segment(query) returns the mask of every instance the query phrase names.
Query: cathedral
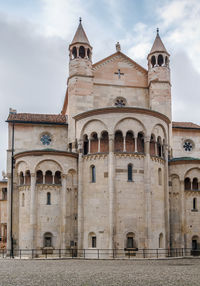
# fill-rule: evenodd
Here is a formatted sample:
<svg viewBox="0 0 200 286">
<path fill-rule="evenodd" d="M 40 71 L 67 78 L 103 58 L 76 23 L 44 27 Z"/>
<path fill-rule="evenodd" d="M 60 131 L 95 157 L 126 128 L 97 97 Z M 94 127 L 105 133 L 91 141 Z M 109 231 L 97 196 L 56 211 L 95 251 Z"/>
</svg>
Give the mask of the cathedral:
<svg viewBox="0 0 200 286">
<path fill-rule="evenodd" d="M 7 248 L 10 249 L 12 242 L 15 249 L 121 249 L 125 250 L 150 249 L 188 248 L 198 249 L 200 241 L 200 170 L 199 166 L 200 126 L 189 122 L 172 122 L 171 105 L 170 56 L 161 39 L 158 30 L 153 45 L 147 57 L 147 70 L 141 66 L 122 52 L 119 42 L 116 46 L 116 52 L 95 63 L 92 62 L 92 47 L 80 22 L 69 48 L 69 74 L 64 102 L 61 114 L 43 114 L 19 113 L 11 108 L 7 121 L 9 132 L 7 157 L 8 203 Z"/>
</svg>

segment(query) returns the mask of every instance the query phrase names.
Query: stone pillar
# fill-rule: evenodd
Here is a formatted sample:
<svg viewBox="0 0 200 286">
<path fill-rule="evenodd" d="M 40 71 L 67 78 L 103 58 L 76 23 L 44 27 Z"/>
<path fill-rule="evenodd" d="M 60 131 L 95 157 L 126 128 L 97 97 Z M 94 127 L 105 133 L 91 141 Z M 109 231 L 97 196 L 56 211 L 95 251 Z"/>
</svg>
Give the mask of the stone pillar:
<svg viewBox="0 0 200 286">
<path fill-rule="evenodd" d="M 151 177 L 150 168 L 151 170 L 150 161 L 150 136 L 148 136 L 144 138 L 145 157 L 144 160 L 144 187 L 145 207 L 145 232 L 146 242 L 145 244 L 146 248 L 151 248 L 152 233 L 151 229 L 152 209 L 152 205 L 151 198 L 152 200 L 151 183 Z"/>
<path fill-rule="evenodd" d="M 164 207 L 165 225 L 165 235 L 166 235 L 165 239 L 166 243 L 165 248 L 169 248 L 170 246 L 170 234 L 169 217 L 169 186 L 168 179 L 169 181 L 168 168 L 168 147 L 169 146 L 165 145 L 165 155 L 164 160 L 165 158 L 164 167 Z"/>
<path fill-rule="evenodd" d="M 88 154 L 92 153 L 91 152 L 91 139 L 88 139 Z"/>
<path fill-rule="evenodd" d="M 61 218 L 61 226 L 60 235 L 61 241 L 60 245 L 61 249 L 65 249 L 66 247 L 66 214 L 67 202 L 66 198 L 67 186 L 67 176 L 66 174 L 62 174 L 62 181 L 61 198 L 60 208 Z"/>
<path fill-rule="evenodd" d="M 123 136 L 123 152 L 126 152 L 126 136 Z"/>
<path fill-rule="evenodd" d="M 11 239 L 10 235 L 11 229 L 11 175 L 9 174 L 7 174 L 8 179 L 7 190 L 7 249 L 10 250 L 11 248 Z"/>
<path fill-rule="evenodd" d="M 101 152 L 100 147 L 100 141 L 101 143 L 100 138 L 98 138 L 98 153 L 100 153 Z"/>
<path fill-rule="evenodd" d="M 32 249 L 35 249 L 36 247 L 36 215 L 37 211 L 36 204 L 36 197 L 35 184 L 36 180 L 35 175 L 33 172 L 31 175 L 31 180 L 30 197 L 30 245 Z"/>
<path fill-rule="evenodd" d="M 78 159 L 78 247 L 79 249 L 83 249 L 83 222 L 84 224 L 83 217 L 83 177 L 83 161 L 82 152 L 83 144 L 82 140 L 79 140 L 78 145 L 79 156 Z"/>
<path fill-rule="evenodd" d="M 137 147 L 137 137 L 134 137 L 135 147 L 135 152 L 138 152 Z"/>
<path fill-rule="evenodd" d="M 181 239 L 181 243 L 180 247 L 183 248 L 187 247 L 186 246 L 185 237 L 186 234 L 185 233 L 186 226 L 185 215 L 185 193 L 184 180 L 180 182 L 181 187 L 180 190 L 180 201 L 181 205 L 180 210 L 181 226 L 180 225 Z"/>
<path fill-rule="evenodd" d="M 115 174 L 114 155 L 114 135 L 112 134 L 113 135 L 109 135 L 109 146 L 108 165 L 108 181 L 109 199 L 109 249 L 113 249 L 114 247 L 114 180 Z"/>
</svg>

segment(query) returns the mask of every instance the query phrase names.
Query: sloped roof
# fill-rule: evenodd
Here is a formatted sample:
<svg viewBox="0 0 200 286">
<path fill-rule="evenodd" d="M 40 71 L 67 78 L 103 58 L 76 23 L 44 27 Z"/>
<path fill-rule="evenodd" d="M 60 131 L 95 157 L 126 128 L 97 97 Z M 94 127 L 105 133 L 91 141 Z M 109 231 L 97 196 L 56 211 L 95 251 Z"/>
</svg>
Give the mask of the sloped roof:
<svg viewBox="0 0 200 286">
<path fill-rule="evenodd" d="M 77 43 L 82 43 L 90 45 L 89 41 L 85 32 L 81 23 L 81 20 L 80 22 L 74 37 L 71 43 L 71 45 Z"/>
<path fill-rule="evenodd" d="M 152 47 L 150 53 L 151 54 L 157 52 L 164 52 L 168 54 L 168 53 L 160 37 L 158 31 Z"/>
<path fill-rule="evenodd" d="M 185 161 L 193 161 L 200 160 L 199 158 L 189 157 L 175 157 L 177 158 L 173 158 L 168 161 L 170 162 Z"/>
<path fill-rule="evenodd" d="M 178 128 L 193 129 L 200 129 L 200 125 L 194 124 L 196 123 L 188 122 L 172 122 L 172 127 L 174 128 Z"/>
<path fill-rule="evenodd" d="M 23 113 L 17 113 L 15 114 L 9 114 L 7 121 L 7 122 L 26 123 L 42 123 L 61 124 L 59 125 L 67 124 L 65 115 L 57 114 L 41 114 Z"/>
</svg>

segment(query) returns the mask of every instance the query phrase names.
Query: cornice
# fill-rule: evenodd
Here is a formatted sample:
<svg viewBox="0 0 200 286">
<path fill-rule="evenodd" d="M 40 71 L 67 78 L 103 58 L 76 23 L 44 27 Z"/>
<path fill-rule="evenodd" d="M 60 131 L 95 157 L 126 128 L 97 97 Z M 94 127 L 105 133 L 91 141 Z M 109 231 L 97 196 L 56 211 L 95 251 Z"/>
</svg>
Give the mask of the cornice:
<svg viewBox="0 0 200 286">
<path fill-rule="evenodd" d="M 176 165 L 191 164 L 200 164 L 200 159 L 192 160 L 193 159 L 189 160 L 183 160 L 185 159 L 181 160 L 175 161 L 170 161 L 168 162 L 169 166 L 172 165 Z"/>
<path fill-rule="evenodd" d="M 78 156 L 78 154 L 70 152 L 65 151 L 53 150 L 28 150 L 30 151 L 25 151 L 15 154 L 14 157 L 16 159 L 23 157 L 29 156 L 33 156 L 50 155 L 54 155 L 70 157 L 77 158 Z"/>
<path fill-rule="evenodd" d="M 101 114 L 112 113 L 126 113 L 145 114 L 159 118 L 166 122 L 168 124 L 170 124 L 170 119 L 166 116 L 156 111 L 148 109 L 136 107 L 105 107 L 107 108 L 102 108 L 90 110 L 76 115 L 74 118 L 75 120 L 79 120 L 92 116 Z"/>
</svg>

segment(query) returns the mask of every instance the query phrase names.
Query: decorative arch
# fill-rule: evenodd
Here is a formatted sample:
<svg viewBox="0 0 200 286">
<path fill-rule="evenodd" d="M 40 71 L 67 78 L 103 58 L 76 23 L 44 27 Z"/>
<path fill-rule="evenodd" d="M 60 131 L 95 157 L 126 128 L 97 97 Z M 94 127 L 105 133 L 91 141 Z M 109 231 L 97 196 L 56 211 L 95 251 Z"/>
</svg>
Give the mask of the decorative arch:
<svg viewBox="0 0 200 286">
<path fill-rule="evenodd" d="M 134 135 L 133 131 L 129 130 L 131 131 L 127 131 L 126 136 L 126 152 L 135 152 L 135 142 Z"/>
<path fill-rule="evenodd" d="M 160 124 L 155 124 L 152 129 L 151 134 L 154 134 L 155 136 L 156 139 L 159 135 L 161 138 L 161 139 L 165 139 L 165 142 L 167 142 L 167 133 L 165 128 L 162 124 L 158 123 Z"/>
<path fill-rule="evenodd" d="M 128 131 L 133 131 L 133 132 L 135 135 L 139 133 L 140 132 L 144 132 L 142 133 L 146 134 L 146 129 L 144 125 L 141 121 L 134 117 L 125 117 L 120 120 L 115 124 L 114 131 L 120 130 L 124 130 L 123 131 L 125 135 Z"/>
<path fill-rule="evenodd" d="M 47 170 L 49 170 L 53 173 L 57 172 L 55 171 L 60 171 L 62 172 L 63 170 L 61 165 L 56 160 L 52 159 L 46 159 L 42 160 L 38 162 L 37 163 L 35 168 L 36 172 L 37 170 L 41 170 L 44 174 Z"/>
<path fill-rule="evenodd" d="M 98 119 L 92 119 L 88 121 L 87 121 L 83 126 L 80 132 L 80 138 L 83 138 L 84 134 L 88 134 L 88 135 L 93 133 L 94 132 L 98 133 L 96 134 L 102 134 L 100 133 L 104 130 L 108 130 L 108 129 L 105 123 L 102 121 Z"/>
<path fill-rule="evenodd" d="M 98 134 L 95 132 L 93 132 L 90 137 L 90 151 L 91 155 L 93 153 L 97 153 L 98 151 Z"/>
<path fill-rule="evenodd" d="M 123 152 L 123 134 L 121 130 L 117 130 L 115 133 L 114 144 L 114 151 L 117 152 Z"/>
<path fill-rule="evenodd" d="M 103 131 L 101 132 L 100 143 L 100 152 L 105 152 L 105 153 L 109 152 L 109 136 L 107 131 Z"/>
</svg>

